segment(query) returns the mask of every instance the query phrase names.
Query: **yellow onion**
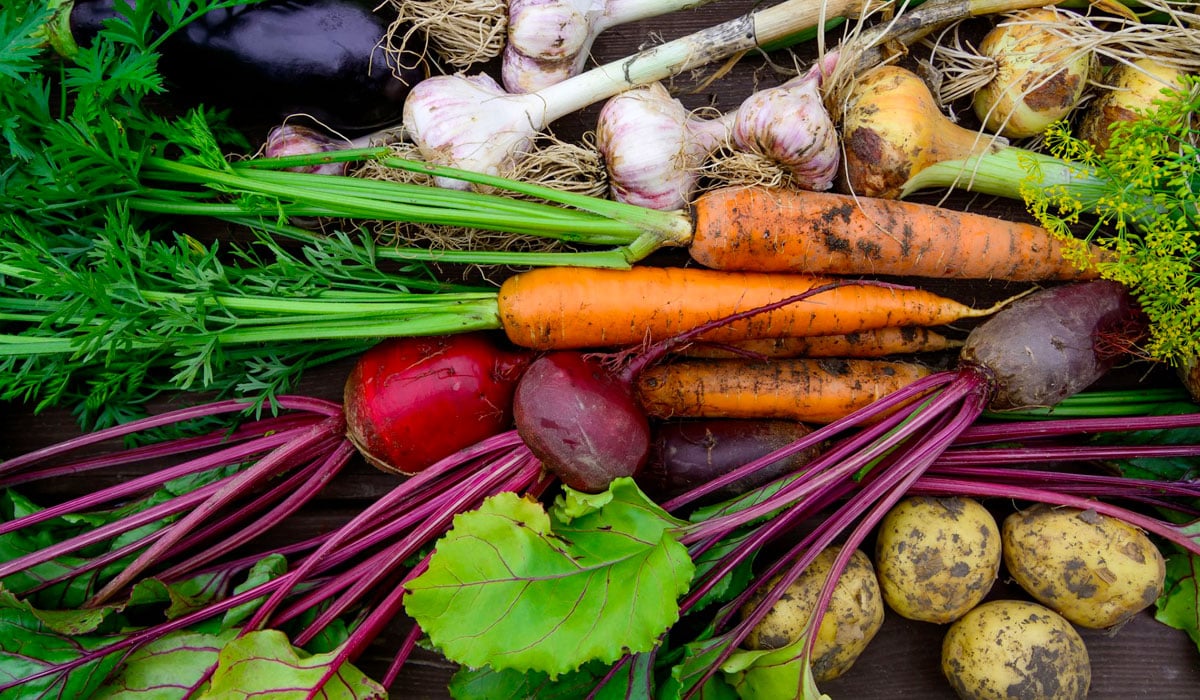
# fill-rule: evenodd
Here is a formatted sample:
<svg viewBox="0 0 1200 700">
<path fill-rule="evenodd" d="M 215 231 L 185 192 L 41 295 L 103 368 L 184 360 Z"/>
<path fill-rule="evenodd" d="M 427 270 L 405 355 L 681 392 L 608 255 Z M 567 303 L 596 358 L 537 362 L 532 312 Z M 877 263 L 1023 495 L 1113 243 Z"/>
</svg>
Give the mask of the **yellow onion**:
<svg viewBox="0 0 1200 700">
<path fill-rule="evenodd" d="M 1147 56 L 1128 64 L 1122 63 L 1114 67 L 1104 81 L 1106 86 L 1103 93 L 1088 105 L 1077 130 L 1077 137 L 1089 142 L 1101 153 L 1108 148 L 1112 125 L 1117 122 L 1134 120 L 1152 106 L 1153 101 L 1162 97 L 1162 91 L 1169 87 L 1181 88 L 1184 71 Z"/>
<path fill-rule="evenodd" d="M 859 78 L 850 89 L 843 114 L 844 184 L 852 192 L 866 196 L 885 198 L 897 198 L 904 183 L 926 167 L 947 160 L 957 160 L 998 150 L 1008 144 L 1006 139 L 969 130 L 953 122 L 940 111 L 927 85 L 914 73 L 898 66 L 886 65 L 871 70 Z"/>
<path fill-rule="evenodd" d="M 1050 124 L 1067 116 L 1078 104 L 1084 93 L 1092 60 L 1092 52 L 1072 44 L 1057 27 L 1069 26 L 1071 14 L 1055 8 L 1043 8 L 1015 13 L 1008 20 L 997 25 L 984 38 L 979 47 L 979 54 L 994 61 L 995 77 L 974 94 L 974 111 L 987 130 L 1012 138 L 1022 138 L 1041 134 Z"/>
</svg>

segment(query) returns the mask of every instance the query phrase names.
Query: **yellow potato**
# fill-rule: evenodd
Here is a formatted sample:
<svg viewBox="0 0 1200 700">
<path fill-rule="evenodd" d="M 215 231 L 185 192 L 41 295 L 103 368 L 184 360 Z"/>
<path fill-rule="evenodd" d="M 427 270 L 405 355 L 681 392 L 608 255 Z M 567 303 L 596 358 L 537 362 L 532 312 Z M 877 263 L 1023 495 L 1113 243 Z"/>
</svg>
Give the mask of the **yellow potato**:
<svg viewBox="0 0 1200 700">
<path fill-rule="evenodd" d="M 949 627 L 943 641 L 941 665 L 943 672 L 959 696 L 965 700 L 1081 700 L 1087 696 L 1091 678 L 1090 661 L 1082 638 L 1066 619 L 1046 607 L 1033 602 L 1010 600 L 998 600 L 979 605 Z"/>
<path fill-rule="evenodd" d="M 1079 626 L 1090 628 L 1108 628 L 1122 623 L 1154 602 L 1162 592 L 1165 576 L 1165 564 L 1160 552 L 1144 532 L 1122 521 L 1087 510 L 1056 508 L 1040 504 L 1007 516 L 1002 529 L 1004 560 L 1009 573 L 1029 594 Z"/>
<path fill-rule="evenodd" d="M 897 613 L 909 619 L 942 624 L 956 620 L 980 602 L 990 590 L 997 576 L 1001 559 L 1001 541 L 999 527 L 990 512 L 975 500 L 957 497 L 938 498 L 921 496 L 902 499 L 881 521 L 877 537 L 875 563 L 884 600 Z"/>
<path fill-rule="evenodd" d="M 812 671 L 817 682 L 830 680 L 843 674 L 850 668 L 882 626 L 884 615 L 884 608 L 874 570 L 867 555 L 856 550 L 835 586 L 829 607 L 822 620 L 812 652 Z M 742 644 L 748 649 L 774 649 L 786 646 L 801 638 L 840 547 L 832 547 L 822 551 Z M 760 596 L 747 603 L 742 612 L 744 617 L 759 604 Z"/>
</svg>

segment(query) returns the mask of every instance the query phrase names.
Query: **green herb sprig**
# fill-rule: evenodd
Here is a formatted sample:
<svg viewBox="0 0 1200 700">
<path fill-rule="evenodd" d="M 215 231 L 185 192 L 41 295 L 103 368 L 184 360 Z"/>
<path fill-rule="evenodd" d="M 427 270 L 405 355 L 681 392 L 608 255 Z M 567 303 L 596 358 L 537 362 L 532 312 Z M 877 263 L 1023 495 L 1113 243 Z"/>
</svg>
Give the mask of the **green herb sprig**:
<svg viewBox="0 0 1200 700">
<path fill-rule="evenodd" d="M 1049 229 L 1071 243 L 1082 257 L 1086 240 L 1114 253 L 1097 267 L 1102 276 L 1122 283 L 1132 289 L 1151 322 L 1151 336 L 1146 349 L 1152 356 L 1173 362 L 1200 354 L 1200 220 L 1196 217 L 1200 200 L 1200 127 L 1196 126 L 1200 108 L 1200 78 L 1192 77 L 1181 88 L 1164 90 L 1162 98 L 1135 120 L 1115 123 L 1109 148 L 1101 154 L 1089 143 L 1071 135 L 1065 123 L 1056 124 L 1047 134 L 1047 148 L 1053 156 L 1075 163 L 1106 186 L 1090 204 L 1077 195 L 1070 183 L 1044 183 L 1036 168 L 1022 191 L 1031 212 Z M 1086 214 L 1092 215 L 1090 229 L 1082 236 L 1073 231 Z"/>
</svg>

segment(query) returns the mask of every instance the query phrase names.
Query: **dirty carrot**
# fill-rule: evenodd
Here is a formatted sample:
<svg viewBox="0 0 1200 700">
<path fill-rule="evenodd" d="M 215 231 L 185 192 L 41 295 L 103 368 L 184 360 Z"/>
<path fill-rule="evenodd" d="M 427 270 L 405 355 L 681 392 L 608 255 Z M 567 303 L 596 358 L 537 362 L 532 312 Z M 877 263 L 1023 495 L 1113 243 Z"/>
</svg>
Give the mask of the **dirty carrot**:
<svg viewBox="0 0 1200 700">
<path fill-rule="evenodd" d="M 808 423 L 830 423 L 931 373 L 931 369 L 916 363 L 864 359 L 790 358 L 766 361 L 735 359 L 675 361 L 650 368 L 640 376 L 637 386 L 639 400 L 649 415 L 659 418 L 764 418 L 797 420 Z"/>
<path fill-rule="evenodd" d="M 907 326 L 875 329 L 839 335 L 753 339 L 720 344 L 698 343 L 681 348 L 676 354 L 687 357 L 721 359 L 740 357 L 775 358 L 796 357 L 822 358 L 826 357 L 871 358 L 951 350 L 960 347 L 962 343 L 927 327 Z"/>
<path fill-rule="evenodd" d="M 510 277 L 498 290 L 500 325 L 514 344 L 539 350 L 631 345 L 672 335 L 734 313 L 760 307 L 833 281 L 824 277 L 784 273 L 727 272 L 694 268 L 637 267 L 629 270 L 565 268 L 539 268 Z M 758 338 L 844 334 L 875 328 L 912 325 L 937 326 L 966 318 L 987 316 L 1005 304 L 982 310 L 923 290 L 850 285 L 824 292 L 811 299 L 728 324 L 703 334 L 701 340 L 720 342 Z"/>
<path fill-rule="evenodd" d="M 702 195 L 693 205 L 695 224 L 689 251 L 693 259 L 706 267 L 731 270 L 788 271 L 828 274 L 865 274 L 1020 281 L 1095 279 L 1095 268 L 1082 269 L 1062 257 L 1063 245 L 1043 227 L 925 204 L 820 192 L 755 188 L 722 188 Z"/>
</svg>

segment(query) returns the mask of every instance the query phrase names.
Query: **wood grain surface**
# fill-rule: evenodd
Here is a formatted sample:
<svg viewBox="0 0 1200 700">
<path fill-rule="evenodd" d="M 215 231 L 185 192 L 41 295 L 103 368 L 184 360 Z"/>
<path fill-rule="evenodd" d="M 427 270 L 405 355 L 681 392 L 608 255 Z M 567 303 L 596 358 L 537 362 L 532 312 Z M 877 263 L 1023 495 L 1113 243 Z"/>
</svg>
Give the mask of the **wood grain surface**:
<svg viewBox="0 0 1200 700">
<path fill-rule="evenodd" d="M 1185 634 L 1157 623 L 1147 611 L 1116 632 L 1083 631 L 1094 670 L 1091 697 L 1098 700 L 1142 698 L 1163 700 L 1200 698 L 1200 654 Z M 883 629 L 847 675 L 821 686 L 833 699 L 908 698 L 931 700 L 956 697 L 939 671 L 939 651 L 944 627 L 908 621 L 889 611 Z M 748 55 L 715 80 L 711 71 L 680 76 L 670 86 L 688 107 L 711 106 L 726 110 L 736 107 L 754 88 L 774 85 L 791 76 L 775 67 L 795 68 L 791 58 L 778 53 L 770 58 Z M 596 61 L 613 60 L 642 47 L 687 33 L 745 12 L 753 4 L 742 0 L 725 0 L 704 7 L 607 31 L 593 49 Z M 331 529 L 395 483 L 395 477 L 379 472 L 359 461 L 292 525 L 290 535 L 298 537 Z M 0 405 L 0 459 L 78 434 L 77 426 L 66 412 L 54 411 L 34 416 L 25 405 Z M 431 700 L 449 697 L 444 687 L 455 666 L 433 653 L 419 651 L 391 689 L 393 697 L 409 700 Z M 298 393 L 338 399 L 349 364 L 343 363 L 311 371 Z M 49 499 L 87 492 L 131 475 L 114 473 L 62 479 L 41 489 L 37 497 Z M 360 665 L 369 673 L 382 671 L 408 625 L 402 618 L 374 645 Z M 1006 291 L 1005 287 L 940 283 L 940 290 L 968 302 L 998 298 Z M 574 138 L 594 127 L 598 104 L 551 126 L 559 137 Z M 1025 213 L 1010 203 L 959 197 L 951 203 L 977 211 L 1020 217 Z M 1024 597 L 1010 583 L 1002 579 L 991 595 Z M 1119 382 L 1153 381 L 1154 375 L 1134 370 Z M 841 34 L 836 30 L 826 38 L 832 46 Z M 176 396 L 170 402 L 196 399 Z"/>
</svg>

